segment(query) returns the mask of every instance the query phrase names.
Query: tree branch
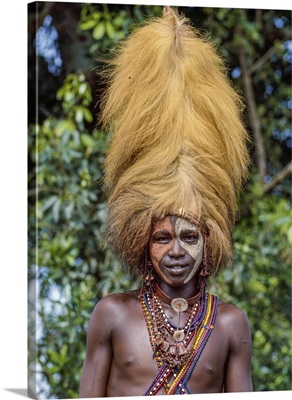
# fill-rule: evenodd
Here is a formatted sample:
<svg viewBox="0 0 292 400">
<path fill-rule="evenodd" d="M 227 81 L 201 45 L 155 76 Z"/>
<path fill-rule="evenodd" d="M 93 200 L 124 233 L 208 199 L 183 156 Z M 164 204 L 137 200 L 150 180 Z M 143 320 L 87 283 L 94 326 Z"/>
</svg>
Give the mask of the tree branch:
<svg viewBox="0 0 292 400">
<path fill-rule="evenodd" d="M 256 150 L 257 160 L 257 164 L 261 180 L 264 184 L 264 179 L 266 172 L 266 155 L 263 140 L 260 120 L 257 113 L 254 93 L 249 71 L 246 64 L 243 48 L 239 48 L 239 60 L 242 72 L 244 88 L 245 93 L 248 104 L 248 110 L 250 121 L 252 128 L 254 136 Z"/>
<path fill-rule="evenodd" d="M 284 42 L 290 38 L 285 36 L 282 40 L 282 43 L 279 42 L 277 43 L 273 46 L 261 57 L 250 67 L 248 71 L 249 71 L 250 75 L 254 73 L 257 70 L 262 67 L 263 64 L 274 54 L 275 54 L 277 49 L 284 46 Z"/>
<path fill-rule="evenodd" d="M 262 66 L 275 52 L 279 45 L 275 45 L 272 47 L 260 58 L 250 67 L 248 71 L 250 75 L 252 74 Z"/>
<path fill-rule="evenodd" d="M 265 185 L 263 189 L 264 194 L 266 194 L 270 192 L 282 181 L 287 177 L 292 174 L 292 161 L 290 161 L 276 177 L 274 177 L 270 183 Z"/>
</svg>

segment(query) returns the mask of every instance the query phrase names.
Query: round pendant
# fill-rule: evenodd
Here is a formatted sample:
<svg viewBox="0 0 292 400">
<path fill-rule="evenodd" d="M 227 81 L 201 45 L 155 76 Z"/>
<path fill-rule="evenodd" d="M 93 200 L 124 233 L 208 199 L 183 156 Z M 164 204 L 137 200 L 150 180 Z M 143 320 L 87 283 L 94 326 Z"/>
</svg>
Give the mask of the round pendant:
<svg viewBox="0 0 292 400">
<path fill-rule="evenodd" d="M 176 298 L 172 300 L 171 305 L 172 309 L 177 312 L 182 312 L 186 310 L 187 310 L 188 306 L 188 302 L 183 298 Z"/>
<path fill-rule="evenodd" d="M 181 342 L 184 339 L 185 335 L 183 330 L 178 330 L 176 331 L 175 331 L 173 335 L 173 339 L 177 342 Z"/>
</svg>

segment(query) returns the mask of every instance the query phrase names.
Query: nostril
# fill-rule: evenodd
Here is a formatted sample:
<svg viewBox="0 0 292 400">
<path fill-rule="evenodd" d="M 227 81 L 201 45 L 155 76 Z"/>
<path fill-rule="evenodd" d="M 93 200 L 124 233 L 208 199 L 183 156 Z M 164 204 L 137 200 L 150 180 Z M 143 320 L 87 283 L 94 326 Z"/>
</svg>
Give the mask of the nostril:
<svg viewBox="0 0 292 400">
<path fill-rule="evenodd" d="M 175 257 L 180 257 L 184 255 L 185 255 L 185 251 L 181 245 L 180 244 L 178 240 L 174 240 L 173 245 L 170 249 L 169 251 L 169 255 Z"/>
</svg>

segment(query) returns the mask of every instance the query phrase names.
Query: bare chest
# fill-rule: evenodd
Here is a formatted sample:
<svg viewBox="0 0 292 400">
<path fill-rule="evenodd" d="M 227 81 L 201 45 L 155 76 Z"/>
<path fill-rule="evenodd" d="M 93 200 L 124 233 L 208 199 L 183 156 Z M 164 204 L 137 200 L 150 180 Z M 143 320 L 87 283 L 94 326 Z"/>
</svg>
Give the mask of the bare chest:
<svg viewBox="0 0 292 400">
<path fill-rule="evenodd" d="M 115 382 L 128 382 L 127 388 L 131 391 L 134 388 L 132 393 L 126 393 L 126 395 L 143 395 L 149 386 L 155 379 L 159 373 L 159 369 L 157 361 L 153 355 L 153 348 L 149 337 L 150 333 L 143 316 L 142 309 L 138 308 L 125 323 L 119 323 L 112 336 L 113 359 L 112 368 L 112 376 Z M 188 379 L 188 388 L 191 393 L 221 392 L 224 380 L 224 366 L 228 353 L 228 344 L 221 333 L 219 328 L 215 326 L 199 357 L 197 359 Z M 171 385 L 179 371 L 178 369 L 175 375 L 169 373 L 168 382 Z M 166 394 L 163 385 L 157 394 Z M 131 389 L 129 388 L 131 382 Z"/>
</svg>

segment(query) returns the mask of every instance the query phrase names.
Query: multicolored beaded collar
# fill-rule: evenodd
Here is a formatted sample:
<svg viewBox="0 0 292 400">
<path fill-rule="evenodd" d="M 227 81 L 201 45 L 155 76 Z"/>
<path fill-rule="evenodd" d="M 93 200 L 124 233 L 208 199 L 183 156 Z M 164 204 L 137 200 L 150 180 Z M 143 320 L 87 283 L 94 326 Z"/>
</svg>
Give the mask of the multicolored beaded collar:
<svg viewBox="0 0 292 400">
<path fill-rule="evenodd" d="M 187 384 L 213 329 L 216 317 L 218 304 L 218 300 L 216 296 L 204 292 L 198 300 L 193 305 L 185 322 L 183 327 L 174 325 L 167 317 L 158 296 L 159 290 L 155 292 L 145 292 L 140 295 L 140 299 L 152 349 L 159 369 L 157 374 L 145 394 L 146 395 L 156 395 L 163 386 L 167 394 L 185 394 L 190 393 Z M 185 299 L 175 299 L 172 304 L 174 309 L 179 313 L 186 310 L 184 301 L 188 304 Z"/>
</svg>

